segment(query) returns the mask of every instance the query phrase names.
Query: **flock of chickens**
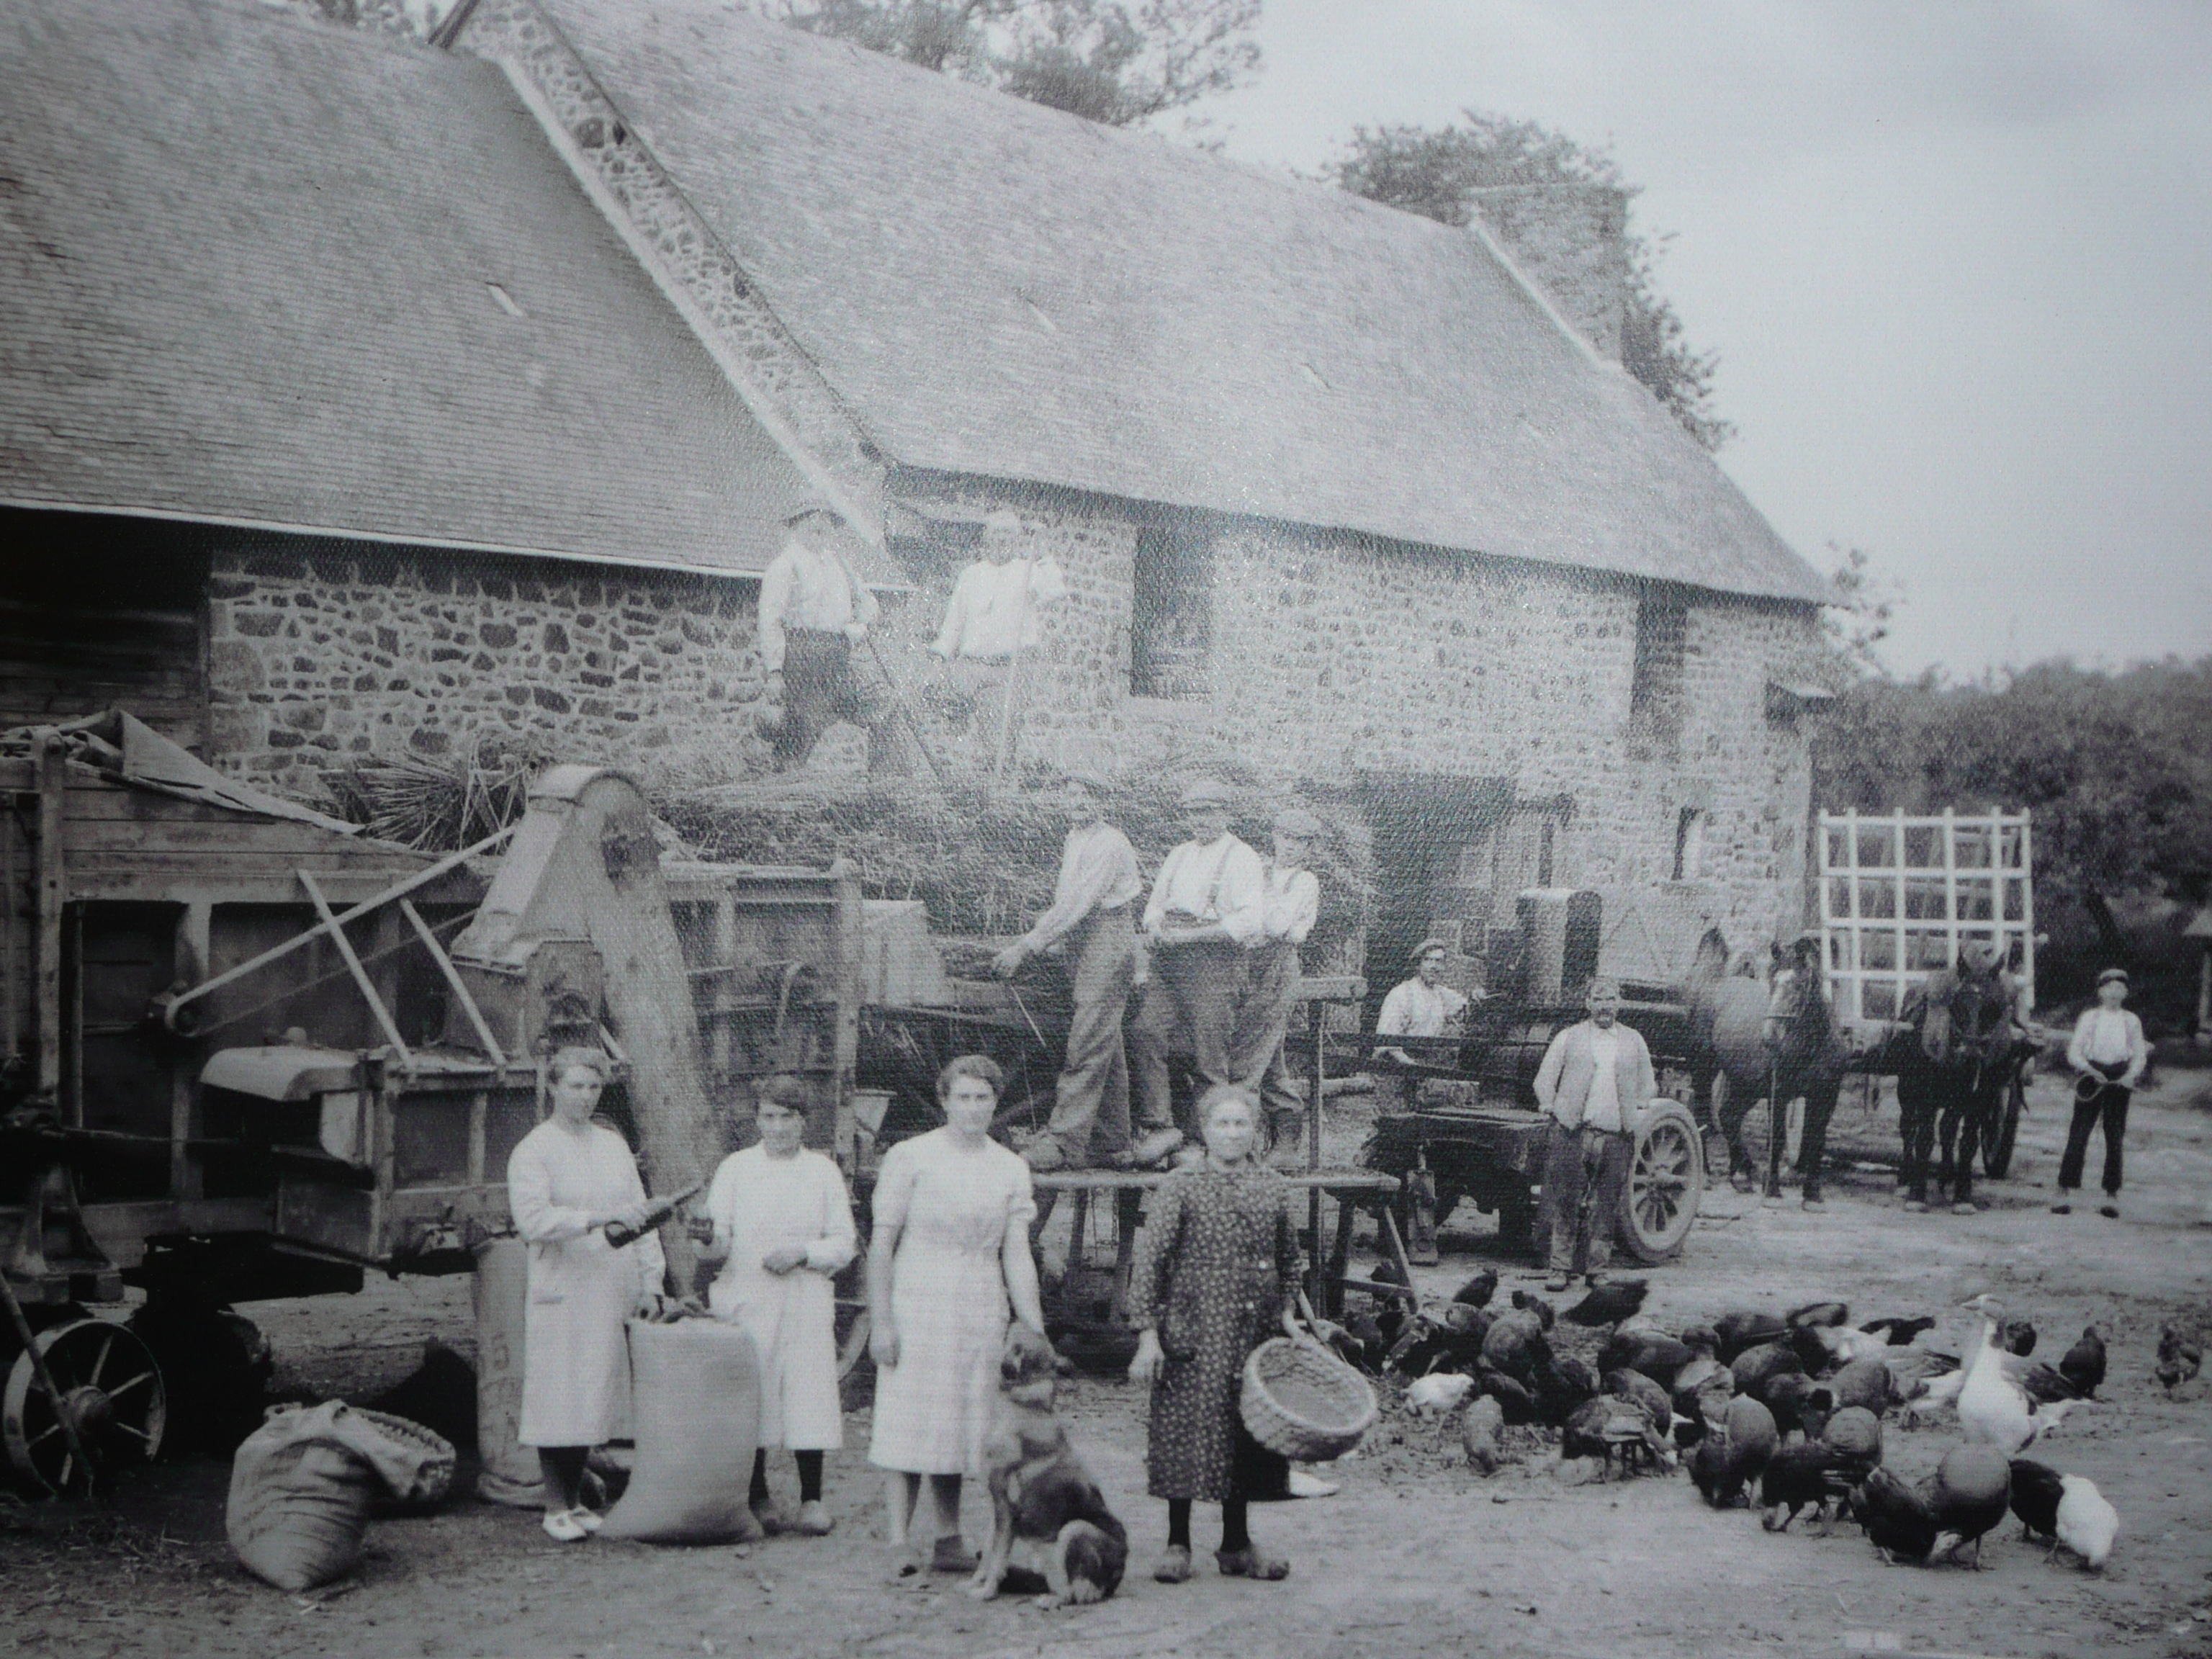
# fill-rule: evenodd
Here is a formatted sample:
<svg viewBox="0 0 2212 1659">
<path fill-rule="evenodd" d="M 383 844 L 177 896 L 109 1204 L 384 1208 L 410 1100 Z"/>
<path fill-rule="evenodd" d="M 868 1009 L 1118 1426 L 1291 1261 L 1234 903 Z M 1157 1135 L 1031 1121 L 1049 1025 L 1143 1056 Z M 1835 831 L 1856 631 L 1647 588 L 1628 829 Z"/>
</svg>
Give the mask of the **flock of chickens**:
<svg viewBox="0 0 2212 1659">
<path fill-rule="evenodd" d="M 1490 1311 L 1498 1275 L 1487 1269 L 1468 1281 L 1441 1311 L 1352 1316 L 1335 1340 L 1346 1358 L 1370 1374 L 1407 1376 L 1407 1403 L 1418 1415 L 1441 1416 L 1465 1407 L 1462 1432 L 1470 1465 L 1486 1475 L 1498 1467 L 1501 1428 L 1534 1423 L 1559 1429 L 1562 1459 L 1597 1459 L 1603 1470 L 1686 1467 L 1697 1488 L 1715 1509 L 1756 1499 L 1766 1529 L 1781 1532 L 1806 1510 L 1827 1531 L 1846 1512 L 1887 1559 L 1925 1564 L 1972 1551 L 2010 1510 L 2027 1530 L 2100 1569 L 2113 1547 L 2119 1516 L 2091 1481 L 2023 1455 L 2105 1382 L 2107 1359 L 2104 1334 L 2092 1324 L 2053 1365 L 2032 1359 L 2037 1333 L 1985 1295 L 1968 1303 L 1981 1324 L 1964 1358 L 1928 1346 L 1933 1318 L 1883 1318 L 1851 1324 L 1844 1303 L 1820 1302 L 1784 1315 L 1741 1310 L 1676 1333 L 1641 1316 L 1645 1280 L 1609 1280 L 1561 1314 L 1539 1296 L 1516 1290 L 1510 1311 Z M 1894 1411 L 1913 1420 L 1947 1409 L 1955 1413 L 1963 1438 L 1917 1486 L 1906 1483 L 1882 1462 L 1883 1421 Z M 2170 1392 L 2198 1372 L 2202 1349 L 2170 1325 L 2162 1334 L 2156 1376 Z M 1592 1361 L 1560 1351 L 1551 1338 L 1558 1318 L 1604 1334 Z"/>
</svg>

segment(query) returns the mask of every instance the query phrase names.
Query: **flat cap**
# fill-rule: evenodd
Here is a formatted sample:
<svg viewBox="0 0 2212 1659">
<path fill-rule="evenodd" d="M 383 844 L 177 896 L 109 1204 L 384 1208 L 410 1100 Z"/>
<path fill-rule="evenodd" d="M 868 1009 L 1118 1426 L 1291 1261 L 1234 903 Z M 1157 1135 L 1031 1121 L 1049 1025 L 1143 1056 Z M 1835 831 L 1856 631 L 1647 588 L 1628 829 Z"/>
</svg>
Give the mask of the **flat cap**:
<svg viewBox="0 0 2212 1659">
<path fill-rule="evenodd" d="M 2100 986 L 2108 982 L 2117 981 L 2124 985 L 2129 984 L 2129 976 L 2125 969 L 2117 966 L 2106 968 L 2097 975 L 2096 983 Z"/>
<path fill-rule="evenodd" d="M 1325 834 L 1325 827 L 1320 819 L 1311 813 L 1302 809 L 1291 808 L 1278 812 L 1273 820 L 1273 828 L 1276 833 L 1316 840 Z"/>
<path fill-rule="evenodd" d="M 1235 794 L 1226 785 L 1212 779 L 1199 779 L 1186 787 L 1180 796 L 1179 804 L 1183 807 L 1203 806 L 1234 806 Z"/>
<path fill-rule="evenodd" d="M 1449 951 L 1449 942 L 1443 939 L 1432 937 L 1423 940 L 1408 953 L 1407 960 L 1410 964 L 1418 965 L 1420 961 L 1432 951 Z"/>
</svg>

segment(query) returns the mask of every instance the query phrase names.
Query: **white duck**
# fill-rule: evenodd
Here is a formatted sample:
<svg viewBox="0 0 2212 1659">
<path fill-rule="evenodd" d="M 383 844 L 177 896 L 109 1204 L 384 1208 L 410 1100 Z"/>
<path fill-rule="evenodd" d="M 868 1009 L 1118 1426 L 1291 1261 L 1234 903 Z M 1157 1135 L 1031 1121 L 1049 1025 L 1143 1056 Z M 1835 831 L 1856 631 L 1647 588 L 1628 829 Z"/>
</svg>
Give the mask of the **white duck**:
<svg viewBox="0 0 2212 1659">
<path fill-rule="evenodd" d="M 1997 1340 L 2002 1310 L 1995 1298 L 1984 1293 L 1963 1305 L 1981 1314 L 1983 1322 L 1960 1373 L 1962 1378 L 1956 1398 L 1956 1409 L 1966 1439 L 1991 1444 L 2009 1457 L 2017 1456 L 2063 1418 L 2066 1406 L 2039 1408 L 2007 1373 Z"/>
</svg>

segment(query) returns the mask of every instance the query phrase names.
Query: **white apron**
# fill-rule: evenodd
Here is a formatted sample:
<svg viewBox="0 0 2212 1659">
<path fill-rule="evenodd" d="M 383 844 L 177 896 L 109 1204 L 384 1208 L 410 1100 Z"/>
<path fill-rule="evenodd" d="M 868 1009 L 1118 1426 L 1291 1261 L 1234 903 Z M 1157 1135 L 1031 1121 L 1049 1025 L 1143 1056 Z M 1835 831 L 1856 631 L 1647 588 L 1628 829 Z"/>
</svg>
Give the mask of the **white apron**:
<svg viewBox="0 0 2212 1659">
<path fill-rule="evenodd" d="M 550 1119 L 531 1132 L 515 1148 L 507 1164 L 510 1206 L 518 1231 L 529 1248 L 524 1377 L 518 1440 L 532 1446 L 592 1446 L 628 1431 L 629 1395 L 625 1323 L 645 1293 L 660 1289 L 665 1266 L 659 1236 L 650 1232 L 619 1251 L 608 1245 L 603 1230 L 585 1231 L 586 1216 L 645 1203 L 646 1196 L 634 1158 L 620 1134 L 593 1123 L 580 1136 Z"/>
<path fill-rule="evenodd" d="M 851 1262 L 857 1251 L 857 1236 L 844 1183 L 836 1164 L 820 1152 L 803 1149 L 790 1159 L 776 1159 L 756 1145 L 725 1159 L 710 1186 L 706 1210 L 732 1251 L 708 1295 L 714 1316 L 738 1324 L 754 1339 L 761 1369 L 761 1411 L 758 1443 L 762 1447 L 826 1451 L 842 1446 L 842 1414 L 835 1346 L 835 1302 L 831 1275 Z M 769 1253 L 786 1245 L 805 1249 L 808 1265 L 779 1276 L 760 1265 Z"/>
</svg>

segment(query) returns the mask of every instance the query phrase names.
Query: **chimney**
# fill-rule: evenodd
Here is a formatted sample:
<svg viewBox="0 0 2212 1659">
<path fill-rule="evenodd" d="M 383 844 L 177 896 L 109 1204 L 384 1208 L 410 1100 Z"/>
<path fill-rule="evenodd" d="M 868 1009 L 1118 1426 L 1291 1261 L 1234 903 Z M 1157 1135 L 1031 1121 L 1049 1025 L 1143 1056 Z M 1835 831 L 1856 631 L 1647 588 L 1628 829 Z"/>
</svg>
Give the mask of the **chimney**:
<svg viewBox="0 0 2212 1659">
<path fill-rule="evenodd" d="M 1468 193 L 1479 222 L 1524 276 L 1597 352 L 1612 362 L 1620 362 L 1628 279 L 1626 244 L 1626 193 L 1620 189 L 1592 183 L 1477 187 Z"/>
</svg>

